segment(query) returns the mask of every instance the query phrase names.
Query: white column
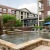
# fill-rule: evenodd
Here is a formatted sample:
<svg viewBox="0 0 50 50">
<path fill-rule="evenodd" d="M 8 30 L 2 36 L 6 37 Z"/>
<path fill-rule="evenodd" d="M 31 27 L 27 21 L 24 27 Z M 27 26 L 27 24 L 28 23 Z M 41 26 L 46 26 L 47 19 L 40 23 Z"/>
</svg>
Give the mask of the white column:
<svg viewBox="0 0 50 50">
<path fill-rule="evenodd" d="M 21 21 L 21 12 L 19 13 L 20 19 Z"/>
<path fill-rule="evenodd" d="M 27 17 L 27 12 L 26 14 L 26 19 Z"/>
<path fill-rule="evenodd" d="M 23 11 L 23 20 L 25 17 L 25 13 Z"/>
<path fill-rule="evenodd" d="M 21 19 L 20 15 L 20 11 L 16 11 L 16 17 L 17 19 Z"/>
</svg>

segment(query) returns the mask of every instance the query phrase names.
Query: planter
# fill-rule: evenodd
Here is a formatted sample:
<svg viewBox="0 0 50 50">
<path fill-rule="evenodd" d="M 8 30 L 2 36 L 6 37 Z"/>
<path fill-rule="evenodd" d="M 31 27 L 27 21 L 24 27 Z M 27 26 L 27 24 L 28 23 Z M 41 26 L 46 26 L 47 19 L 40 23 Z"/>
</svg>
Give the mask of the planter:
<svg viewBox="0 0 50 50">
<path fill-rule="evenodd" d="M 7 31 L 7 34 L 14 34 L 14 31 Z"/>
<path fill-rule="evenodd" d="M 19 34 L 24 32 L 22 30 L 14 29 L 15 34 Z"/>
</svg>

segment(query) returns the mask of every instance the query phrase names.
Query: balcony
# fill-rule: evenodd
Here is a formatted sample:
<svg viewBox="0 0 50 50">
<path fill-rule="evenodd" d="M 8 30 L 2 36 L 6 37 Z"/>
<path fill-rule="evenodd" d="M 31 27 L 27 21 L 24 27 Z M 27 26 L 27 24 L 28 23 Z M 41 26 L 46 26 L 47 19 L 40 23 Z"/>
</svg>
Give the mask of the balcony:
<svg viewBox="0 0 50 50">
<path fill-rule="evenodd" d="M 43 12 L 44 10 L 44 8 L 39 8 L 39 12 Z"/>
<path fill-rule="evenodd" d="M 40 0 L 38 1 L 42 3 L 43 1 L 44 0 Z"/>
</svg>

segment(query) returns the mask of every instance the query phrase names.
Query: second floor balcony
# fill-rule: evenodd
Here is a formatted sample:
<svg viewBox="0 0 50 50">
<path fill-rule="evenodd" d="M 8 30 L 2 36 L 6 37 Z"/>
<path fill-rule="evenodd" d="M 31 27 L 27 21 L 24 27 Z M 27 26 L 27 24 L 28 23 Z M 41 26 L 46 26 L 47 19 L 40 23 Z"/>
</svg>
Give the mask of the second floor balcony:
<svg viewBox="0 0 50 50">
<path fill-rule="evenodd" d="M 41 9 L 39 6 L 39 12 L 43 12 L 44 10 L 43 6 Z"/>
<path fill-rule="evenodd" d="M 38 0 L 39 2 L 43 2 L 43 0 Z"/>
</svg>

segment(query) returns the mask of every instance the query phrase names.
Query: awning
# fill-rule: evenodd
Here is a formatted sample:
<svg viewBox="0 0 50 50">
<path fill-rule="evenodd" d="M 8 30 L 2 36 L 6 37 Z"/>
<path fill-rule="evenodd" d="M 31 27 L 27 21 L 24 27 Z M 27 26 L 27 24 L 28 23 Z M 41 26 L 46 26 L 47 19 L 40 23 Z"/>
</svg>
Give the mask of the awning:
<svg viewBox="0 0 50 50">
<path fill-rule="evenodd" d="M 47 23 L 43 23 L 46 25 L 50 25 L 50 22 L 45 22 Z"/>
</svg>

